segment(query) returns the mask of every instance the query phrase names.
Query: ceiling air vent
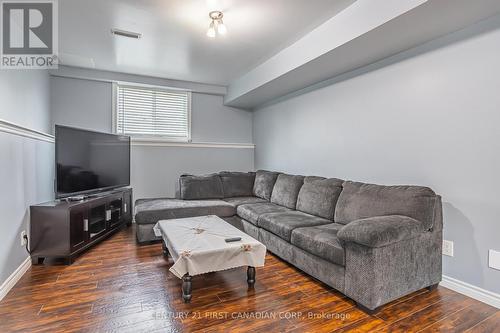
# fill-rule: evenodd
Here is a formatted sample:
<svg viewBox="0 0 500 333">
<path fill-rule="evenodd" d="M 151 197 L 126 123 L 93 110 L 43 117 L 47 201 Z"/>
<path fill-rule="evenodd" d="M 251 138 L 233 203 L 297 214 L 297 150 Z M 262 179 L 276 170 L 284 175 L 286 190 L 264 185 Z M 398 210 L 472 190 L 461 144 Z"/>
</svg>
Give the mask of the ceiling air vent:
<svg viewBox="0 0 500 333">
<path fill-rule="evenodd" d="M 136 39 L 138 39 L 142 37 L 142 35 L 143 34 L 139 33 L 128 31 L 117 29 L 111 29 L 111 33 L 115 35 Z"/>
</svg>

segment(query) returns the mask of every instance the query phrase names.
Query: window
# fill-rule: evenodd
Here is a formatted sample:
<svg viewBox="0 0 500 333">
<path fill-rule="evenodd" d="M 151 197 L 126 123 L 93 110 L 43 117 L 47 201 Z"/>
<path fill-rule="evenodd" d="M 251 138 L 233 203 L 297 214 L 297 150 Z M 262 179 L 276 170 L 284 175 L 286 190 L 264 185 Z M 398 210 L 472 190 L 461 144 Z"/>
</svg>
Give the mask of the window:
<svg viewBox="0 0 500 333">
<path fill-rule="evenodd" d="M 115 120 L 117 133 L 129 135 L 137 137 L 153 138 L 158 138 L 175 141 L 190 141 L 190 112 L 191 96 L 190 92 L 186 91 L 123 85 L 120 84 L 116 86 L 116 113 Z"/>
</svg>

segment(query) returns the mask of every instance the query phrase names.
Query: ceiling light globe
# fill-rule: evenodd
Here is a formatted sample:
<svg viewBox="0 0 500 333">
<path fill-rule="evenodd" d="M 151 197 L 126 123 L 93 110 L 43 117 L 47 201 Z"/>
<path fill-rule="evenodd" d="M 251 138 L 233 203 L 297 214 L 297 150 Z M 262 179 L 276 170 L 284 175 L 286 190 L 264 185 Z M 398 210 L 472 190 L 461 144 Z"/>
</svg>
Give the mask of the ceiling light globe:
<svg viewBox="0 0 500 333">
<path fill-rule="evenodd" d="M 208 30 L 206 34 L 208 37 L 213 38 L 216 36 L 216 32 L 215 27 L 213 21 L 210 25 Z"/>
<path fill-rule="evenodd" d="M 225 25 L 223 24 L 225 23 L 220 22 L 217 26 L 217 31 L 219 34 L 224 35 L 227 33 L 227 29 Z"/>
</svg>

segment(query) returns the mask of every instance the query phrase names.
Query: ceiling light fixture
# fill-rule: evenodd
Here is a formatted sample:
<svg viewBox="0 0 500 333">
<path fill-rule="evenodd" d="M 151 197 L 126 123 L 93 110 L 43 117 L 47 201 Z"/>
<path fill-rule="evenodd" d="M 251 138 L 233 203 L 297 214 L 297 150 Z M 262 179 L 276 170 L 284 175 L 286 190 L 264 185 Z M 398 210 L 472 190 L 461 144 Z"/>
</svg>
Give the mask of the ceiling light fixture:
<svg viewBox="0 0 500 333">
<path fill-rule="evenodd" d="M 209 28 L 207 32 L 207 36 L 211 38 L 215 38 L 217 34 L 221 35 L 225 35 L 227 33 L 227 29 L 223 22 L 223 13 L 220 11 L 211 11 L 209 14 L 210 19 L 212 20 L 209 26 Z"/>
</svg>

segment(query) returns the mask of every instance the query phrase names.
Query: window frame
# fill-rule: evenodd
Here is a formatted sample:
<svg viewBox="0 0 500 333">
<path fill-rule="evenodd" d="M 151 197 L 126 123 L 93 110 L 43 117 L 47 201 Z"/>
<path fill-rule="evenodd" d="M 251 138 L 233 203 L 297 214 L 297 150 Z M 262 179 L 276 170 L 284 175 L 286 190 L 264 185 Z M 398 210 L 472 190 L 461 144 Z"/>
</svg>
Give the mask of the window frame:
<svg viewBox="0 0 500 333">
<path fill-rule="evenodd" d="M 187 143 L 191 143 L 191 124 L 192 116 L 191 118 L 192 104 L 192 91 L 184 89 L 160 86 L 148 85 L 136 83 L 122 82 L 113 82 L 112 87 L 112 133 L 130 136 L 133 141 L 153 141 L 158 142 Z M 120 86 L 139 89 L 146 89 L 150 90 L 174 93 L 179 92 L 187 93 L 187 138 L 182 138 L 165 135 L 134 134 L 122 133 L 118 133 L 118 99 L 119 97 L 118 90 Z"/>
</svg>

